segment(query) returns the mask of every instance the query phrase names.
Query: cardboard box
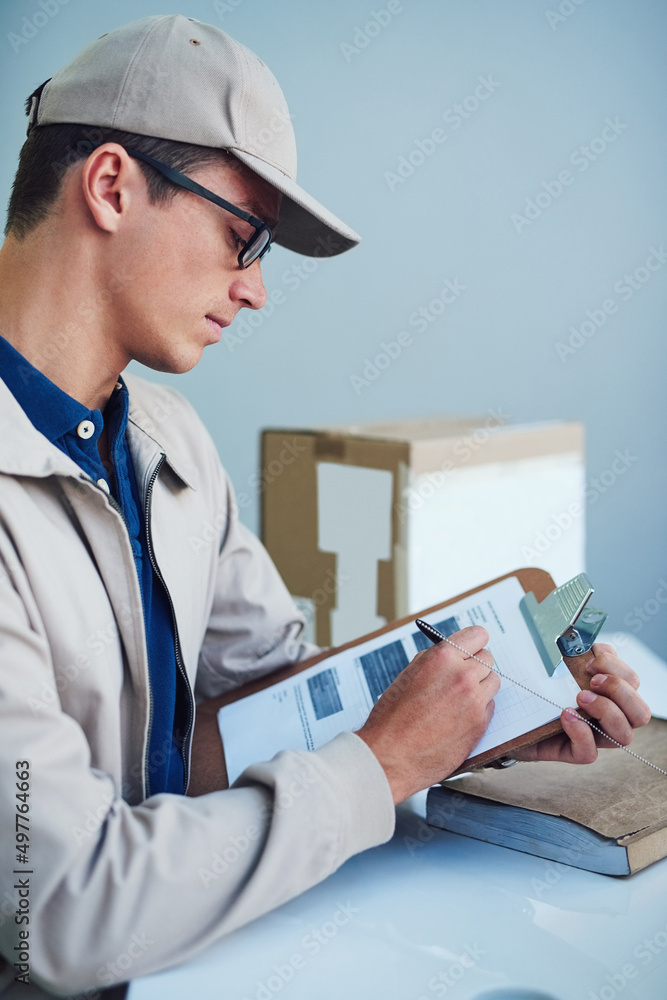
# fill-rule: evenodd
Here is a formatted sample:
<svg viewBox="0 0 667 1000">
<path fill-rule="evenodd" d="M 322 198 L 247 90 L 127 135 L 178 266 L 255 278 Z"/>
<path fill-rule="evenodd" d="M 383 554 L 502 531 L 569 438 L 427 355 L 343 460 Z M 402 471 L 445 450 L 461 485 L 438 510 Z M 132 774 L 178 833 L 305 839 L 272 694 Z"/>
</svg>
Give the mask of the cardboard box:
<svg viewBox="0 0 667 1000">
<path fill-rule="evenodd" d="M 584 569 L 584 488 L 583 425 L 563 422 L 510 426 L 500 413 L 490 412 L 486 417 L 434 420 L 307 430 L 264 430 L 262 437 L 262 539 L 309 623 L 310 638 L 322 646 L 337 645 L 522 566 L 536 566 L 549 571 L 559 585 Z"/>
</svg>

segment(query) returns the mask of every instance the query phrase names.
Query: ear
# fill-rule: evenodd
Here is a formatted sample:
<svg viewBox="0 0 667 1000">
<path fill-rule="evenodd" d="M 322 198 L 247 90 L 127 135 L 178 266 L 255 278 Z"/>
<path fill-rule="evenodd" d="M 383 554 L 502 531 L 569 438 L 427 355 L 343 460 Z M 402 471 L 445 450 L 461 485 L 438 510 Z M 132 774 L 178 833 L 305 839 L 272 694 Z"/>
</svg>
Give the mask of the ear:
<svg viewBox="0 0 667 1000">
<path fill-rule="evenodd" d="M 81 176 L 82 192 L 94 222 L 101 230 L 111 233 L 118 231 L 131 206 L 147 197 L 145 179 L 138 163 L 129 156 L 122 146 L 116 143 L 107 143 L 94 150 L 85 162 Z"/>
</svg>

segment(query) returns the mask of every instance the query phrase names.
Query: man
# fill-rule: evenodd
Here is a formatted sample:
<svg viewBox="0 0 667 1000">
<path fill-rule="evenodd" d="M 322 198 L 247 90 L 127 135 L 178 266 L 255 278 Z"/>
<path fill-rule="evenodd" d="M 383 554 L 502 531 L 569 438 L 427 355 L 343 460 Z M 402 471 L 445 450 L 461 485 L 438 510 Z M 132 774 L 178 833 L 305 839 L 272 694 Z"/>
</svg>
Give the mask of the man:
<svg viewBox="0 0 667 1000">
<path fill-rule="evenodd" d="M 121 373 L 132 358 L 159 371 L 186 372 L 242 308 L 261 309 L 266 299 L 259 261 L 273 240 L 300 253 L 325 257 L 353 247 L 359 238 L 296 185 L 293 135 L 286 104 L 275 80 L 260 60 L 217 28 L 178 16 L 146 18 L 102 37 L 31 96 L 28 139 L 21 154 L 0 261 L 0 578 L 2 823 L 1 870 L 6 902 L 0 938 L 6 984 L 31 982 L 47 990 L 88 993 L 119 980 L 116 955 L 131 956 L 121 978 L 132 978 L 170 965 L 317 883 L 353 854 L 392 836 L 395 803 L 446 776 L 466 758 L 488 724 L 499 685 L 482 627 L 464 629 L 457 638 L 465 653 L 443 643 L 418 655 L 357 734 L 344 733 L 313 754 L 287 752 L 247 769 L 232 789 L 187 799 L 195 696 L 207 699 L 313 652 L 300 638 L 303 623 L 262 546 L 239 522 L 233 495 L 208 435 L 188 404 L 175 393 Z M 578 702 L 621 744 L 649 719 L 635 673 L 600 646 L 590 664 L 594 694 L 579 693 Z M 591 762 L 597 755 L 595 733 L 574 715 L 563 715 L 563 734 L 525 752 L 524 757 Z M 232 845 L 239 857 L 204 883 L 199 874 Z M 192 543 L 212 524 L 219 533 L 206 549 Z"/>
</svg>

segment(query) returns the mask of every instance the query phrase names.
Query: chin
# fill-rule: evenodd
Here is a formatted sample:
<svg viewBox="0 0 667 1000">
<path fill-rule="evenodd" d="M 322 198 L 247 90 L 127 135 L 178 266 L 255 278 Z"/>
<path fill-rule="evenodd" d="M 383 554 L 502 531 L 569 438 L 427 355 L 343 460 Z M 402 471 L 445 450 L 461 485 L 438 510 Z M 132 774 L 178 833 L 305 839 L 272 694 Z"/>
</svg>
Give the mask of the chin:
<svg viewBox="0 0 667 1000">
<path fill-rule="evenodd" d="M 171 374 L 184 374 L 192 370 L 199 363 L 204 349 L 200 347 L 174 354 L 165 355 L 163 354 L 140 357 L 136 358 L 140 363 L 153 370 Z"/>
</svg>

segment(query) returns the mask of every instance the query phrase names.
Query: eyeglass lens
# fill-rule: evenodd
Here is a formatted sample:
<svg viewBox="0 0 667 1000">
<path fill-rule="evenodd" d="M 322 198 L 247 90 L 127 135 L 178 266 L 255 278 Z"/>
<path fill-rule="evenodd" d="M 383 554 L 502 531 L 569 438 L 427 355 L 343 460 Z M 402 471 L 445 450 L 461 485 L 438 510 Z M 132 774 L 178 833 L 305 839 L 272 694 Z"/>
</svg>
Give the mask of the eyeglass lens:
<svg viewBox="0 0 667 1000">
<path fill-rule="evenodd" d="M 241 257 L 241 262 L 243 267 L 247 267 L 263 255 L 270 247 L 270 242 L 271 236 L 268 229 L 263 229 L 252 238 L 242 252 Z"/>
</svg>

